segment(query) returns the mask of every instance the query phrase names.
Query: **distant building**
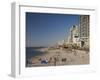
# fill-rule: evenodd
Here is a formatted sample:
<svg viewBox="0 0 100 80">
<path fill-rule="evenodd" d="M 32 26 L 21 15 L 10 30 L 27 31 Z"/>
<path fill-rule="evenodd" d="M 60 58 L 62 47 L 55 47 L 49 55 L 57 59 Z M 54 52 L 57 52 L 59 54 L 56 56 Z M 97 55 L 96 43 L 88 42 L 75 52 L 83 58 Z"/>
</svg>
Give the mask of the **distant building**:
<svg viewBox="0 0 100 80">
<path fill-rule="evenodd" d="M 90 33 L 89 28 L 90 28 L 89 25 L 89 15 L 80 15 L 79 21 L 80 20 L 79 28 L 80 42 L 80 46 L 83 47 L 89 47 L 89 34 L 90 36 L 89 31 Z"/>
<path fill-rule="evenodd" d="M 60 41 L 59 40 L 58 45 L 63 45 L 64 44 L 64 40 Z"/>
<path fill-rule="evenodd" d="M 70 44 L 71 42 L 71 35 L 69 33 L 69 36 L 67 38 L 67 43 Z"/>
</svg>

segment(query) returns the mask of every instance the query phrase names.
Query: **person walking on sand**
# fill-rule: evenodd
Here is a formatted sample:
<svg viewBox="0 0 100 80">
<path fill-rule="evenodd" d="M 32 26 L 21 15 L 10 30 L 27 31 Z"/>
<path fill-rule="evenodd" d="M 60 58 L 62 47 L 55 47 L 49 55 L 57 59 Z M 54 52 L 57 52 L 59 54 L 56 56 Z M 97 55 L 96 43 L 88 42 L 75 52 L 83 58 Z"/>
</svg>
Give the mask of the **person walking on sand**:
<svg viewBox="0 0 100 80">
<path fill-rule="evenodd" d="M 52 62 L 52 58 L 51 56 L 48 62 L 51 63 Z"/>
<path fill-rule="evenodd" d="M 54 66 L 56 66 L 56 61 L 57 61 L 56 57 L 54 57 Z"/>
</svg>

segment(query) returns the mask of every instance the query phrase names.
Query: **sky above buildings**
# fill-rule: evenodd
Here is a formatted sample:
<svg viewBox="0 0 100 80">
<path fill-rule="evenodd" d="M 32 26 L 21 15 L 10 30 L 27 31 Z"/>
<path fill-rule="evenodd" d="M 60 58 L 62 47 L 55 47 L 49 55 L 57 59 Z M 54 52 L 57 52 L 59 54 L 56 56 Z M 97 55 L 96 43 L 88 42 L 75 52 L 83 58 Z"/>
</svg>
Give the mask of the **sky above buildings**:
<svg viewBox="0 0 100 80">
<path fill-rule="evenodd" d="M 79 15 L 63 14 L 58 14 L 42 13 L 38 13 L 26 12 L 26 46 L 29 47 L 36 47 L 43 46 L 45 47 L 55 45 L 56 43 L 65 39 L 67 39 L 68 34 L 69 36 L 69 31 L 72 26 L 75 25 L 79 25 Z"/>
</svg>

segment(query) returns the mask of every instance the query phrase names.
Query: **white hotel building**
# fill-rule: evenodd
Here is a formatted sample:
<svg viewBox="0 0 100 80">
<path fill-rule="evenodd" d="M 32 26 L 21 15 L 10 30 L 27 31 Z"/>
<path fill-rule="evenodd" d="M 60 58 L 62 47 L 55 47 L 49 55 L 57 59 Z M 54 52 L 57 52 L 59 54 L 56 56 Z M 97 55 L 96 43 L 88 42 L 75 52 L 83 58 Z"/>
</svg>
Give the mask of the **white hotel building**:
<svg viewBox="0 0 100 80">
<path fill-rule="evenodd" d="M 76 44 L 78 47 L 79 43 L 79 35 L 78 26 L 74 25 L 70 28 L 70 34 L 69 32 L 68 40 L 67 40 L 69 44 Z"/>
</svg>

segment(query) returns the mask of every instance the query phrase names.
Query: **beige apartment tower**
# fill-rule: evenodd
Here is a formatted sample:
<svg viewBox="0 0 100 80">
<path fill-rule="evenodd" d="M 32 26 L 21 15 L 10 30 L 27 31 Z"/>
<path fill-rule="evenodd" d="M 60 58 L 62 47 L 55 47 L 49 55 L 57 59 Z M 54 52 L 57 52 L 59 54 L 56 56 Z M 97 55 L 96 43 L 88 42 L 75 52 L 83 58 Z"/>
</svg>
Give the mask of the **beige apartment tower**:
<svg viewBox="0 0 100 80">
<path fill-rule="evenodd" d="M 79 19 L 80 21 L 79 27 L 80 25 L 79 29 L 80 33 L 79 31 L 80 35 L 79 33 L 80 37 L 80 45 L 81 47 L 85 47 L 89 48 L 89 44 L 90 40 L 89 42 L 90 38 L 89 40 L 90 33 L 89 35 L 90 31 L 90 27 L 89 22 L 90 24 L 89 20 L 90 22 L 89 17 L 89 15 L 80 15 Z"/>
</svg>

